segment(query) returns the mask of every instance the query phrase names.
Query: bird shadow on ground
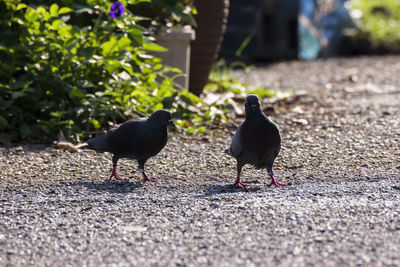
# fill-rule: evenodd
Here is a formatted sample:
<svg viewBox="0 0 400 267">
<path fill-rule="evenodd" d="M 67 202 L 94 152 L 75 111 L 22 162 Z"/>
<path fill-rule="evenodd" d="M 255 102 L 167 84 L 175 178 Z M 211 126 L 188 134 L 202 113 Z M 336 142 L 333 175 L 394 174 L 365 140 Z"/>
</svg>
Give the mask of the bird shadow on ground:
<svg viewBox="0 0 400 267">
<path fill-rule="evenodd" d="M 99 191 L 106 191 L 112 193 L 128 193 L 133 191 L 143 186 L 141 182 L 132 182 L 128 181 L 112 182 L 106 181 L 102 183 L 84 182 L 78 182 L 71 184 L 74 186 L 82 186 L 87 188 L 87 189 Z"/>
<path fill-rule="evenodd" d="M 229 184 L 225 185 L 213 185 L 209 187 L 205 193 L 205 196 L 210 196 L 220 194 L 230 193 L 245 192 L 257 192 L 262 189 L 261 188 L 260 186 L 252 187 L 239 188 L 235 186 L 232 184 Z"/>
</svg>

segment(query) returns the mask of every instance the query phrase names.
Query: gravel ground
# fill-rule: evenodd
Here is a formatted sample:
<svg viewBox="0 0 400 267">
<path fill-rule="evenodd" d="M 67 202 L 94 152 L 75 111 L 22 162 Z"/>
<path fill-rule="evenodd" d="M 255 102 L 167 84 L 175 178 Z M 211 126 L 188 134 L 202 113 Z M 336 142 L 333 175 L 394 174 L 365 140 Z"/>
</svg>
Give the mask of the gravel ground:
<svg viewBox="0 0 400 267">
<path fill-rule="evenodd" d="M 20 145 L 12 147 L 0 147 L 0 266 L 63 266 L 67 265 L 90 266 L 233 266 L 357 266 L 400 266 L 400 56 L 386 56 L 320 60 L 312 62 L 287 62 L 258 67 L 249 73 L 234 73 L 241 79 L 273 88 L 294 89 L 296 93 L 291 97 L 266 101 L 262 104 L 273 120 L 280 125 L 283 140 L 281 152 L 276 161 L 275 170 L 276 178 L 289 185 L 281 188 L 267 186 L 269 180 L 265 172 L 246 167 L 243 173 L 244 181 L 250 183 L 249 189 L 237 189 L 231 186 L 235 176 L 235 161 L 223 153 L 227 147 L 234 130 L 234 126 L 227 126 L 226 132 L 212 132 L 207 135 L 191 138 L 172 133 L 167 147 L 146 165 L 148 174 L 157 179 L 156 183 L 140 183 L 136 163 L 122 159 L 119 164 L 119 175 L 127 180 L 120 182 L 106 182 L 111 164 L 110 155 L 97 153 L 88 150 L 72 153 L 45 145 Z"/>
</svg>

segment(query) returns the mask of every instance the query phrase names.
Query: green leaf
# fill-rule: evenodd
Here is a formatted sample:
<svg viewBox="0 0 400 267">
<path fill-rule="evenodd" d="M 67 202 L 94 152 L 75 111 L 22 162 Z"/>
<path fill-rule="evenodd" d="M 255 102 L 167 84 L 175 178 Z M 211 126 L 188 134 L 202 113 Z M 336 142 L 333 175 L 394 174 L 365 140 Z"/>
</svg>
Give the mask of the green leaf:
<svg viewBox="0 0 400 267">
<path fill-rule="evenodd" d="M 50 116 L 56 118 L 61 118 L 62 114 L 62 112 L 60 111 L 56 112 L 50 112 Z"/>
<path fill-rule="evenodd" d="M 276 93 L 276 92 L 270 90 L 262 87 L 258 87 L 260 88 L 256 88 L 252 90 L 249 90 L 248 93 L 251 94 L 255 94 L 259 96 L 261 98 L 267 97 L 271 97 L 277 94 Z"/>
<path fill-rule="evenodd" d="M 24 15 L 25 19 L 29 22 L 33 22 L 37 20 L 38 18 L 39 20 L 39 16 L 33 8 L 29 7 L 26 10 Z"/>
<path fill-rule="evenodd" d="M 10 145 L 11 143 L 11 139 L 9 134 L 5 133 L 0 133 L 0 143 L 7 145 Z"/>
<path fill-rule="evenodd" d="M 157 103 L 156 107 L 155 105 L 155 110 L 159 110 L 164 108 L 163 104 L 161 103 Z"/>
<path fill-rule="evenodd" d="M 142 46 L 143 44 L 143 36 L 141 30 L 137 28 L 133 27 L 133 28 L 129 30 L 128 34 L 129 38 L 133 41 L 133 45 L 138 46 Z"/>
<path fill-rule="evenodd" d="M 121 38 L 118 42 L 118 47 L 121 49 L 123 49 L 129 46 L 130 46 L 131 42 L 131 40 L 127 37 L 121 37 Z"/>
<path fill-rule="evenodd" d="M 55 20 L 52 22 L 52 26 L 53 30 L 58 30 L 62 23 L 62 20 L 58 19 L 59 20 Z"/>
<path fill-rule="evenodd" d="M 39 7 L 36 9 L 36 13 L 38 14 L 41 14 L 43 20 L 46 21 L 50 19 L 51 17 L 50 13 L 43 7 Z"/>
<path fill-rule="evenodd" d="M 106 66 L 107 70 L 110 74 L 112 73 L 121 66 L 121 62 L 116 60 L 107 60 L 106 62 Z"/>
<path fill-rule="evenodd" d="M 58 14 L 59 6 L 55 3 L 53 3 L 50 7 L 49 11 L 50 11 L 51 16 L 54 17 L 58 16 Z"/>
<path fill-rule="evenodd" d="M 79 99 L 83 97 L 83 95 L 81 91 L 76 87 L 73 87 L 69 93 L 69 97 L 72 98 L 79 98 Z"/>
<path fill-rule="evenodd" d="M 183 71 L 178 68 L 171 68 L 170 71 L 172 72 L 179 73 L 183 73 L 181 72 Z"/>
<path fill-rule="evenodd" d="M 115 38 L 112 38 L 108 41 L 103 43 L 101 47 L 102 47 L 102 54 L 105 56 L 109 55 L 111 53 L 116 50 L 118 44 Z"/>
<path fill-rule="evenodd" d="M 16 11 L 26 8 L 28 6 L 24 3 L 19 3 L 17 7 L 16 6 Z"/>
<path fill-rule="evenodd" d="M 198 103 L 202 102 L 200 98 L 186 90 L 183 90 L 180 95 L 180 99 L 186 103 L 190 105 L 196 105 L 194 104 Z"/>
<path fill-rule="evenodd" d="M 46 9 L 44 7 L 40 6 L 36 9 L 36 11 L 37 13 L 42 14 L 47 13 Z"/>
<path fill-rule="evenodd" d="M 58 10 L 58 15 L 60 15 L 72 12 L 74 10 L 68 7 L 63 7 Z"/>
<path fill-rule="evenodd" d="M 194 127 L 190 127 L 186 129 L 186 133 L 191 134 L 195 134 L 196 131 Z"/>
<path fill-rule="evenodd" d="M 201 127 L 197 128 L 197 133 L 200 133 L 205 132 L 206 128 L 205 126 L 199 126 Z"/>
<path fill-rule="evenodd" d="M 134 75 L 135 72 L 134 71 L 131 65 L 132 64 L 125 63 L 123 63 L 121 64 L 124 69 L 131 75 Z"/>
<path fill-rule="evenodd" d="M 144 39 L 143 45 L 143 49 L 146 50 L 150 51 L 163 52 L 167 51 L 169 50 L 147 39 Z"/>
<path fill-rule="evenodd" d="M 59 37 L 62 38 L 68 39 L 72 37 L 72 35 L 70 31 L 71 31 L 72 26 L 70 25 L 62 25 L 58 30 Z"/>
<path fill-rule="evenodd" d="M 95 119 L 92 119 L 91 122 L 94 128 L 96 129 L 100 129 L 101 125 L 99 121 Z"/>
</svg>

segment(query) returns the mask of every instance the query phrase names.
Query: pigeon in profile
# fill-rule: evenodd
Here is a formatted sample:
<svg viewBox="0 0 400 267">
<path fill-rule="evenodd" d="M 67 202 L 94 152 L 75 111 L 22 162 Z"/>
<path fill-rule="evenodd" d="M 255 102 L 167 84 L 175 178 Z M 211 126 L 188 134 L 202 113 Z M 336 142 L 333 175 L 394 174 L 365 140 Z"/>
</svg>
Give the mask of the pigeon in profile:
<svg viewBox="0 0 400 267">
<path fill-rule="evenodd" d="M 146 176 L 144 169 L 145 162 L 151 157 L 159 153 L 166 144 L 168 139 L 167 126 L 171 125 L 175 126 L 172 119 L 170 112 L 165 110 L 158 110 L 147 119 L 143 120 L 129 120 L 122 124 L 120 127 L 111 129 L 105 134 L 88 140 L 87 143 L 89 148 L 101 152 L 109 152 L 113 154 L 112 160 L 113 165 L 109 179 L 110 181 L 114 176 L 116 180 L 122 180 L 116 172 L 117 163 L 120 158 L 134 159 L 138 161 L 140 171 L 143 177 L 141 181 L 150 181 L 154 182 L 155 180 Z"/>
<path fill-rule="evenodd" d="M 268 185 L 284 186 L 284 184 L 277 182 L 272 171 L 274 161 L 280 151 L 281 143 L 281 139 L 278 126 L 271 120 L 264 115 L 260 107 L 259 99 L 257 95 L 252 94 L 247 96 L 245 107 L 246 119 L 238 128 L 232 140 L 231 147 L 225 152 L 237 159 L 237 177 L 234 185 L 238 187 L 245 187 L 248 185 L 240 182 L 240 176 L 242 168 L 245 164 L 250 164 L 254 166 L 258 169 L 266 168 L 271 179 L 271 183 Z"/>
</svg>

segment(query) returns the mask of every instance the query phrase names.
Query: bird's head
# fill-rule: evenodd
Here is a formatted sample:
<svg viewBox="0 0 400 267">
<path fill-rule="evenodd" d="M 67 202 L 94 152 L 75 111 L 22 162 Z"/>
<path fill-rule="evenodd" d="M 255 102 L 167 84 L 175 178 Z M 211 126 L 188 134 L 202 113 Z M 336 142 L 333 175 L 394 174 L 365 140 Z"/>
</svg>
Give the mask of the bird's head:
<svg viewBox="0 0 400 267">
<path fill-rule="evenodd" d="M 245 109 L 246 115 L 248 115 L 254 113 L 258 113 L 261 111 L 260 106 L 260 104 L 258 96 L 254 94 L 252 94 L 247 96 L 245 104 Z"/>
<path fill-rule="evenodd" d="M 170 125 L 175 127 L 175 125 L 172 119 L 171 113 L 169 111 L 165 110 L 158 110 L 149 117 L 150 122 L 151 121 L 155 121 L 161 124 L 162 125 L 166 125 L 164 126 Z"/>
</svg>

